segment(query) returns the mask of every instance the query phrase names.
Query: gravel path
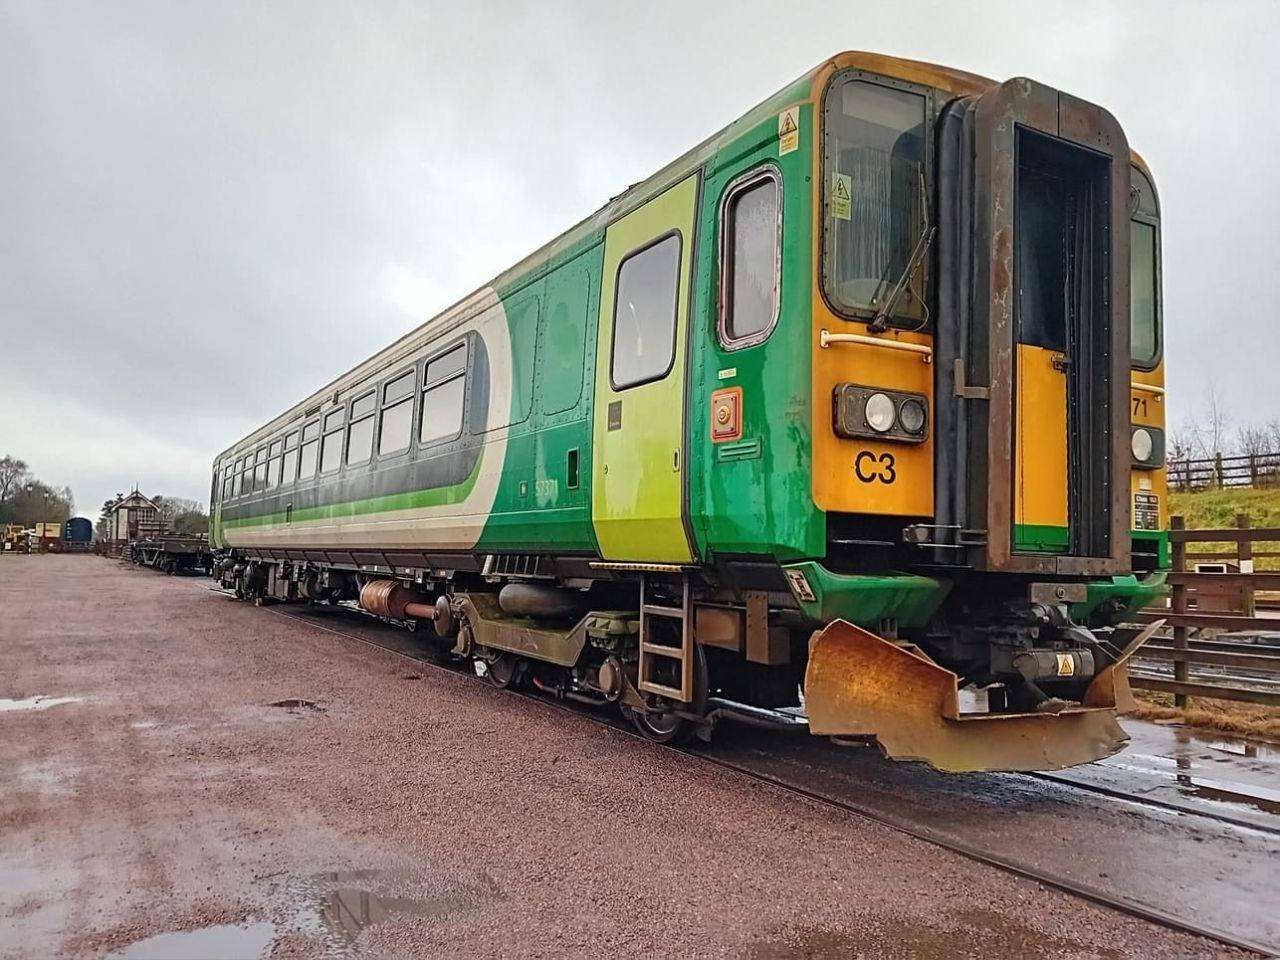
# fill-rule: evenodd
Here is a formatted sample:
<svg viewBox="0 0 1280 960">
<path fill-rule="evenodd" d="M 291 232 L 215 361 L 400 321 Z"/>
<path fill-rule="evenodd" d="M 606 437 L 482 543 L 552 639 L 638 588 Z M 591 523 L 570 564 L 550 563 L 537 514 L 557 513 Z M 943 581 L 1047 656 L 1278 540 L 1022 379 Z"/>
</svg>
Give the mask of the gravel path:
<svg viewBox="0 0 1280 960">
<path fill-rule="evenodd" d="M 896 833 L 671 752 L 653 750 L 619 732 L 400 658 L 208 591 L 206 580 L 168 577 L 91 556 L 0 557 L 0 698 L 67 697 L 78 701 L 0 710 L 0 958 L 194 956 L 349 957 L 719 957 L 778 958 L 1205 957 L 1236 955 L 984 868 Z"/>
</svg>

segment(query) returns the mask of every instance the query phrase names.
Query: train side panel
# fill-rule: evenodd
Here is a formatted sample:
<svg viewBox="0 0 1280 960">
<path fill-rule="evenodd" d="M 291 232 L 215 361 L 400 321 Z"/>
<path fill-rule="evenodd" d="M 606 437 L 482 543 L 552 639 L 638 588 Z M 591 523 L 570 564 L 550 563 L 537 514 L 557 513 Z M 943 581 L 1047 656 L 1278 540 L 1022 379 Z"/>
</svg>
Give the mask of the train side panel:
<svg viewBox="0 0 1280 960">
<path fill-rule="evenodd" d="M 708 164 L 703 192 L 694 350 L 691 378 L 691 512 L 701 551 L 737 555 L 764 554 L 783 560 L 822 556 L 825 551 L 825 515 L 815 507 L 809 488 L 812 465 L 809 328 L 812 264 L 810 242 L 812 215 L 813 112 L 806 89 L 792 91 L 796 99 L 720 151 Z M 759 206 L 739 211 L 739 198 L 756 189 L 780 201 L 776 312 L 765 330 L 738 336 L 728 312 L 729 279 L 721 275 L 731 255 L 736 218 L 759 217 Z M 780 127 L 798 127 L 793 136 L 780 135 Z M 745 230 L 761 231 L 762 224 L 746 224 Z"/>
</svg>

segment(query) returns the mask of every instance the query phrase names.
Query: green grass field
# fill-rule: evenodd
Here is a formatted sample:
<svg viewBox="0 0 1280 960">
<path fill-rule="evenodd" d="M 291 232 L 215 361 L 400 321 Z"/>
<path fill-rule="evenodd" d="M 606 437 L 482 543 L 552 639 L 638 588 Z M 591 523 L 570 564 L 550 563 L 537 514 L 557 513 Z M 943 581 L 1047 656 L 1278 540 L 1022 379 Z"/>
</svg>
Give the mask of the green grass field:
<svg viewBox="0 0 1280 960">
<path fill-rule="evenodd" d="M 1280 527 L 1280 487 L 1252 488 L 1213 490 L 1191 493 L 1170 493 L 1170 514 L 1184 516 L 1187 529 L 1202 529 L 1235 527 L 1237 514 L 1247 514 L 1253 527 Z"/>
</svg>

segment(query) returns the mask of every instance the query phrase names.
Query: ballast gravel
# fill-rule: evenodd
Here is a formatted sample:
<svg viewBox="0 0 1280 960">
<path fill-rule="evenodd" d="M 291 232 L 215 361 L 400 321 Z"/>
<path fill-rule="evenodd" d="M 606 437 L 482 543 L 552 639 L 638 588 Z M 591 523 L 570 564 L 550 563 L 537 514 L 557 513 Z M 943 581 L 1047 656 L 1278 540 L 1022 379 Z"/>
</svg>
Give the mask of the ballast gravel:
<svg viewBox="0 0 1280 960">
<path fill-rule="evenodd" d="M 492 688 L 473 678 L 407 660 L 286 615 L 288 608 L 255 608 L 213 591 L 204 578 L 171 577 L 94 556 L 0 557 L 0 698 L 79 697 L 46 709 L 0 712 L 0 954 L 3 960 L 158 956 L 166 948 L 274 958 L 443 957 L 1049 958 L 1210 957 L 1239 955 L 970 862 L 891 830 L 685 756 L 651 747 L 613 728 Z"/>
</svg>

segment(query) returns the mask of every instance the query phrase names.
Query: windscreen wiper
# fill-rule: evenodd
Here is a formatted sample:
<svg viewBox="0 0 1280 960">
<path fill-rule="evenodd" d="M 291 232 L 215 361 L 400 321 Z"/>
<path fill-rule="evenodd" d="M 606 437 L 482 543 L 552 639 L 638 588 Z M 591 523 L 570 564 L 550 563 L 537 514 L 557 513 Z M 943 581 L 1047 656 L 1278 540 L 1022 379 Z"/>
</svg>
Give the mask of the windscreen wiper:
<svg viewBox="0 0 1280 960">
<path fill-rule="evenodd" d="M 924 187 L 923 167 L 919 170 L 920 185 L 922 230 L 919 238 L 910 256 L 902 274 L 889 296 L 868 326 L 869 332 L 879 333 L 887 329 L 892 312 L 903 292 L 909 285 L 923 261 L 924 255 L 931 243 L 937 229 L 929 223 L 928 202 Z"/>
</svg>

